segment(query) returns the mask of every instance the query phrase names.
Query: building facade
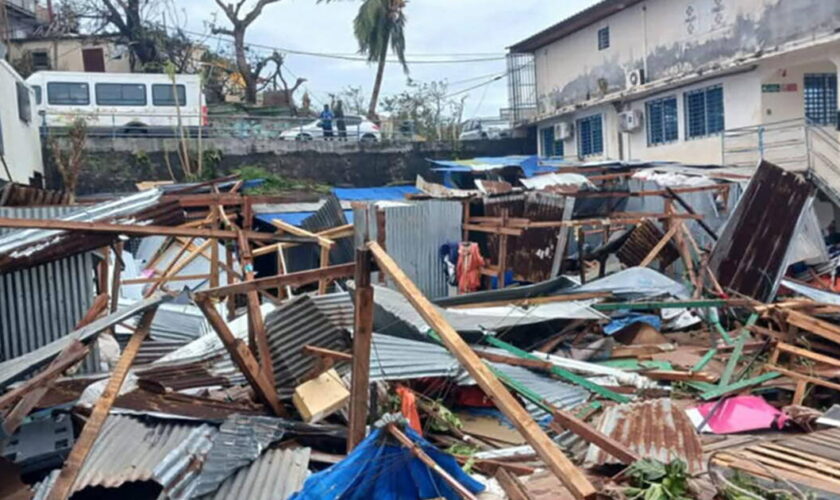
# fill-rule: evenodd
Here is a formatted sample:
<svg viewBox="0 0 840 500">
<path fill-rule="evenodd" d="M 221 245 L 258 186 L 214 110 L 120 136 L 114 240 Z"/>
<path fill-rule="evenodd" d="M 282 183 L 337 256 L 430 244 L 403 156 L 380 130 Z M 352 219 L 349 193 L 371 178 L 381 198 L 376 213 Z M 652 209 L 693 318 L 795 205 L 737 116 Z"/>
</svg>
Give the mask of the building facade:
<svg viewBox="0 0 840 500">
<path fill-rule="evenodd" d="M 12 40 L 9 45 L 9 60 L 26 75 L 42 70 L 86 72 L 128 73 L 132 70 L 127 46 L 115 43 L 111 37 L 76 35 L 51 36 L 24 38 Z"/>
<path fill-rule="evenodd" d="M 840 61 L 840 2 L 820 0 L 605 0 L 511 47 L 511 54 L 533 55 L 535 76 L 536 115 L 528 124 L 537 128 L 540 154 L 587 160 L 666 160 L 697 164 L 734 164 L 753 160 L 739 150 L 764 148 L 767 141 L 780 141 L 784 124 L 807 124 L 831 131 L 836 140 L 838 79 L 837 71 Z M 773 139 L 768 131 L 775 131 L 780 139 Z M 785 152 L 795 163 L 795 153 Z"/>
</svg>

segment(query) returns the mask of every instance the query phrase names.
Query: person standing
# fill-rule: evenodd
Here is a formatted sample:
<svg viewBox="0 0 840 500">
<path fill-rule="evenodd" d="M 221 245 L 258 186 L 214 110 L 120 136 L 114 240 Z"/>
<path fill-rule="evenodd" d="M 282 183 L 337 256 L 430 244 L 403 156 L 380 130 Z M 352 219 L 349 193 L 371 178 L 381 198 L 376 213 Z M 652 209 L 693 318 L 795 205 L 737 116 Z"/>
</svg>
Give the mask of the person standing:
<svg viewBox="0 0 840 500">
<path fill-rule="evenodd" d="M 338 141 L 347 141 L 347 130 L 342 100 L 338 100 L 335 105 L 334 112 L 338 134 Z"/>
<path fill-rule="evenodd" d="M 323 110 L 320 115 L 320 120 L 324 138 L 327 140 L 332 140 L 333 136 L 333 129 L 332 124 L 334 117 L 334 115 L 330 108 L 329 104 L 325 104 Z"/>
</svg>

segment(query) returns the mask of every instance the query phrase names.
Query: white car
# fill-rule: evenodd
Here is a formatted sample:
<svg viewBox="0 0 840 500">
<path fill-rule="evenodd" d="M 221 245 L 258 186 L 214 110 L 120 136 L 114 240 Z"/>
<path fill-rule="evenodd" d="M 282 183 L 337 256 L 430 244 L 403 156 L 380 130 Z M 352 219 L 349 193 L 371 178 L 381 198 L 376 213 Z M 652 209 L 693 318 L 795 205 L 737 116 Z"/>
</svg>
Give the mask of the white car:
<svg viewBox="0 0 840 500">
<path fill-rule="evenodd" d="M 473 119 L 467 121 L 462 125 L 459 140 L 464 141 L 470 140 L 497 139 L 506 138 L 511 136 L 511 125 L 509 121 L 496 119 Z"/>
<path fill-rule="evenodd" d="M 381 133 L 379 127 L 374 123 L 359 116 L 345 116 L 344 120 L 346 124 L 347 140 L 357 141 L 369 143 L 377 142 L 381 140 Z M 281 139 L 286 140 L 309 141 L 315 139 L 324 139 L 324 133 L 320 119 L 309 123 L 293 127 L 281 133 Z M 332 140 L 339 140 L 338 129 L 336 120 L 334 119 L 332 125 Z"/>
</svg>

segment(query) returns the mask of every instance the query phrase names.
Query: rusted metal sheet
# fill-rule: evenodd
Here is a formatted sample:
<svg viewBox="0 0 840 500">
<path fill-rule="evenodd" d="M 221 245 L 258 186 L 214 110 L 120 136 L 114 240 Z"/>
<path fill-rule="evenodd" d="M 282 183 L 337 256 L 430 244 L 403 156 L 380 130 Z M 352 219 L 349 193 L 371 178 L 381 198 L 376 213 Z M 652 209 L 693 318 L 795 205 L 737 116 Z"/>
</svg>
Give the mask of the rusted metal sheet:
<svg viewBox="0 0 840 500">
<path fill-rule="evenodd" d="M 673 405 L 671 399 L 658 399 L 637 403 L 618 405 L 606 408 L 597 425 L 598 430 L 613 439 L 627 446 L 642 458 L 656 459 L 664 464 L 678 458 L 687 464 L 689 472 L 693 474 L 702 472 L 705 468 L 702 445 L 694 427 L 682 409 Z M 594 445 L 590 445 L 584 460 L 584 467 L 592 467 L 608 464 L 620 464 L 619 460 L 613 457 Z"/>
<path fill-rule="evenodd" d="M 765 303 L 773 298 L 784 270 L 786 256 L 797 225 L 813 189 L 812 185 L 801 176 L 784 170 L 768 162 L 762 162 L 725 227 L 710 255 L 709 267 L 725 290 L 730 289 Z"/>
<path fill-rule="evenodd" d="M 70 203 L 70 196 L 66 191 L 60 190 L 48 190 L 12 183 L 0 188 L 0 206 L 11 207 L 36 206 L 61 205 L 65 205 Z"/>
<path fill-rule="evenodd" d="M 645 220 L 634 228 L 627 239 L 616 254 L 621 263 L 629 267 L 634 267 L 639 265 L 664 236 L 664 234 L 655 223 L 649 220 Z M 656 259 L 665 269 L 680 257 L 678 250 L 672 239 L 662 248 Z"/>
<path fill-rule="evenodd" d="M 240 402 L 221 401 L 213 399 L 187 395 L 175 392 L 159 393 L 138 389 L 118 397 L 115 402 L 114 407 L 119 409 L 130 410 L 140 413 L 156 413 L 208 420 L 218 420 L 241 414 L 264 415 L 265 411 L 263 407 L 246 401 Z"/>
<path fill-rule="evenodd" d="M 524 230 L 521 237 L 509 236 L 508 247 L 507 268 L 512 270 L 516 278 L 532 282 L 544 281 L 552 277 L 552 272 L 555 268 L 555 255 L 558 250 L 558 241 L 565 241 L 560 238 L 561 232 L 567 230 L 558 228 L 534 228 Z M 531 192 L 523 194 L 484 198 L 485 215 L 491 217 L 500 217 L 505 209 L 510 218 L 526 218 L 532 221 L 559 221 L 563 219 L 566 202 L 566 197 L 556 193 L 538 192 Z M 488 236 L 488 246 L 491 262 L 499 262 L 499 237 Z"/>
</svg>

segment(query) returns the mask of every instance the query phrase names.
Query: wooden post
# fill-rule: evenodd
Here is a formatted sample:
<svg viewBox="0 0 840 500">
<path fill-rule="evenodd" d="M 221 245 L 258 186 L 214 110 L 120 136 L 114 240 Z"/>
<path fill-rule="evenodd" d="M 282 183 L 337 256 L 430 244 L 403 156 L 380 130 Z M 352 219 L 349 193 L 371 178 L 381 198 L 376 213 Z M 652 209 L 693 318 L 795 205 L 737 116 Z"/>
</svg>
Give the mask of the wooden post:
<svg viewBox="0 0 840 500">
<path fill-rule="evenodd" d="M 585 234 L 583 226 L 582 227 L 577 228 L 577 248 L 579 260 L 579 273 L 581 284 L 586 284 L 586 266 L 584 258 Z"/>
<path fill-rule="evenodd" d="M 211 239 L 210 248 L 211 252 L 210 265 L 210 280 L 209 287 L 214 288 L 219 286 L 219 262 L 220 258 L 219 251 L 219 239 Z M 213 207 L 212 228 L 217 230 L 219 227 L 219 214 L 223 212 L 224 210 L 222 206 L 216 205 L 218 206 Z"/>
<path fill-rule="evenodd" d="M 97 276 L 98 294 L 109 294 L 108 279 L 108 257 L 110 249 L 107 247 L 102 248 L 102 249 L 102 259 L 99 264 Z"/>
<path fill-rule="evenodd" d="M 585 441 L 594 444 L 598 447 L 619 460 L 625 465 L 629 465 L 639 460 L 639 456 L 629 448 L 622 443 L 610 437 L 605 435 L 595 428 L 571 414 L 558 409 L 553 412 L 554 420 L 557 424 L 579 436 Z"/>
<path fill-rule="evenodd" d="M 505 288 L 508 254 L 508 235 L 502 233 L 498 235 L 499 243 L 499 256 L 497 280 L 497 288 L 500 289 Z M 501 227 L 507 227 L 509 215 L 509 210 L 506 208 L 502 210 L 502 214 Z"/>
<path fill-rule="evenodd" d="M 260 305 L 259 294 L 255 289 L 246 293 L 247 303 L 250 347 L 256 352 L 260 363 L 261 369 L 274 391 L 275 387 L 274 371 L 267 339 L 264 322 Z M 249 243 L 243 232 L 240 231 L 239 241 L 241 264 L 246 281 L 253 281 L 255 277 L 252 256 Z"/>
<path fill-rule="evenodd" d="M 269 381 L 251 351 L 243 341 L 234 337 L 227 325 L 213 306 L 210 300 L 198 298 L 195 303 L 202 311 L 210 324 L 219 336 L 234 362 L 239 368 L 253 389 L 257 397 L 264 403 L 269 406 L 276 415 L 283 417 L 287 416 L 287 412 L 280 402 L 275 389 L 273 380 Z"/>
<path fill-rule="evenodd" d="M 583 472 L 578 469 L 560 450 L 558 446 L 547 436 L 528 413 L 429 301 L 389 255 L 376 242 L 369 242 L 368 246 L 380 270 L 388 274 L 406 298 L 437 334 L 486 394 L 507 417 L 524 437 L 549 468 L 563 483 L 576 499 L 594 499 L 598 492 Z"/>
<path fill-rule="evenodd" d="M 69 498 L 72 493 L 73 487 L 79 472 L 96 440 L 133 362 L 150 328 L 157 309 L 156 307 L 143 313 L 137 328 L 129 341 L 108 381 L 107 385 L 95 405 L 90 416 L 64 464 L 48 496 L 48 500 L 64 500 Z"/>
<path fill-rule="evenodd" d="M 348 454 L 365 438 L 369 399 L 369 371 L 373 326 L 373 289 L 371 285 L 371 252 L 365 248 L 356 249 L 354 281 L 356 286 L 355 295 L 353 351 L 350 406 L 347 445 Z"/>
<path fill-rule="evenodd" d="M 320 263 L 319 268 L 322 269 L 329 267 L 330 261 L 330 248 L 326 246 L 322 246 L 320 249 Z M 319 282 L 318 290 L 318 294 L 322 295 L 326 294 L 330 281 L 328 278 L 322 278 Z"/>
<path fill-rule="evenodd" d="M 122 252 L 124 245 L 122 241 L 118 241 L 114 246 L 113 251 L 114 259 L 114 263 L 111 286 L 110 289 L 110 312 L 113 313 L 118 310 L 122 268 L 121 264 L 122 256 Z M 109 331 L 111 335 L 115 335 L 115 327 L 111 327 Z"/>
<path fill-rule="evenodd" d="M 226 262 L 226 277 L 227 285 L 234 285 L 236 278 L 236 274 L 230 271 L 234 268 L 234 256 L 232 247 L 227 243 L 225 244 Z M 226 298 L 227 311 L 228 319 L 229 321 L 234 319 L 236 315 L 236 295 L 231 295 Z"/>
<path fill-rule="evenodd" d="M 509 500 L 532 500 L 532 498 L 523 484 L 518 478 L 503 467 L 498 467 L 494 475 L 495 478 L 507 495 Z"/>
</svg>

